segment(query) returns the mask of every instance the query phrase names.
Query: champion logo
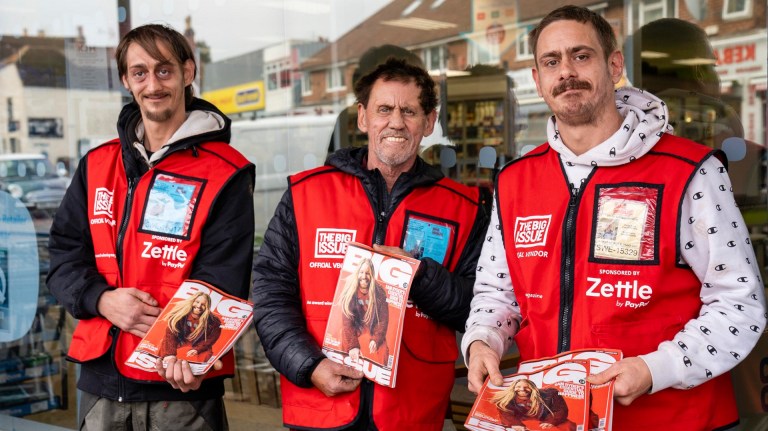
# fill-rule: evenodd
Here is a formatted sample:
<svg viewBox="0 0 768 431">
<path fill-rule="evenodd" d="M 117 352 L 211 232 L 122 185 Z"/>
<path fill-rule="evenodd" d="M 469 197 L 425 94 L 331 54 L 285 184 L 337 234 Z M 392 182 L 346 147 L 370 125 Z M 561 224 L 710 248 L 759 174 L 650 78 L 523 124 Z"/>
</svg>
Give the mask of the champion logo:
<svg viewBox="0 0 768 431">
<path fill-rule="evenodd" d="M 540 246 L 544 246 L 546 242 L 551 219 L 551 215 L 537 215 L 539 216 L 520 217 L 516 218 L 514 234 L 516 247 L 523 248 L 535 247 Z"/>
<path fill-rule="evenodd" d="M 343 259 L 347 248 L 347 243 L 355 241 L 356 235 L 356 230 L 325 228 L 317 228 L 316 232 L 315 249 L 314 258 L 321 258 Z"/>
<path fill-rule="evenodd" d="M 95 190 L 94 200 L 93 215 L 102 215 L 110 217 L 113 217 L 113 198 L 114 192 L 102 187 L 100 187 Z"/>
</svg>

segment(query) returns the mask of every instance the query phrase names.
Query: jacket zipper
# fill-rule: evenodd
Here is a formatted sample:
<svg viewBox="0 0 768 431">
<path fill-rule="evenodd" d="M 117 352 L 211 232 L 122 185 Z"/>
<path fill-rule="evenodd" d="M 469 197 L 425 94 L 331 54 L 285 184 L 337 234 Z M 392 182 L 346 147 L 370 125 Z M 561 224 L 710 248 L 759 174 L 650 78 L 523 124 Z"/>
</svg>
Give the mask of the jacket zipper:
<svg viewBox="0 0 768 431">
<path fill-rule="evenodd" d="M 116 253 L 118 264 L 122 279 L 122 246 L 125 234 L 131 214 L 132 204 L 135 189 L 138 182 L 138 178 L 128 178 L 128 189 L 125 201 L 124 213 L 117 236 Z"/>
<path fill-rule="evenodd" d="M 132 211 L 132 203 L 134 196 L 134 192 L 138 183 L 138 178 L 128 178 L 128 188 L 125 201 L 124 211 L 117 237 L 116 254 L 121 282 L 124 278 L 122 272 L 123 268 L 122 261 L 122 246 Z M 119 328 L 113 325 L 110 329 L 112 337 L 112 356 L 113 367 L 117 370 L 117 366 L 115 362 L 115 356 L 117 348 L 117 344 L 120 332 Z M 124 388 L 124 381 L 120 372 L 117 372 L 117 378 L 118 386 L 117 391 L 118 402 L 123 402 L 125 389 Z"/>
<path fill-rule="evenodd" d="M 115 370 L 118 370 L 117 365 L 115 360 L 115 356 L 114 352 L 116 352 L 118 339 L 120 331 L 119 328 L 113 325 L 109 331 L 112 338 L 111 345 L 111 349 L 113 353 L 110 355 L 111 357 L 112 364 Z M 119 372 L 117 372 L 117 402 L 123 402 L 125 389 L 124 388 L 124 382 L 122 374 Z"/>
<path fill-rule="evenodd" d="M 578 189 L 570 187 L 571 191 L 566 216 L 563 235 L 563 247 L 562 270 L 560 293 L 560 310 L 559 314 L 560 322 L 558 333 L 558 353 L 566 351 L 570 349 L 571 318 L 573 309 L 574 275 L 575 270 L 573 266 L 575 250 L 575 229 L 578 206 L 583 188 Z"/>
</svg>

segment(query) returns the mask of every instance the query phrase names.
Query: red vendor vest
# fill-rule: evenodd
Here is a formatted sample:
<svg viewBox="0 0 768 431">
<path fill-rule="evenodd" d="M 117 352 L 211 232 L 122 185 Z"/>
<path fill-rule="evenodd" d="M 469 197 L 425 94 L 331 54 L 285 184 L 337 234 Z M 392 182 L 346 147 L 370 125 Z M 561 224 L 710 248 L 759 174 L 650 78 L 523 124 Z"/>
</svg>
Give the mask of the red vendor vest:
<svg viewBox="0 0 768 431">
<path fill-rule="evenodd" d="M 207 143 L 197 146 L 197 155 L 190 150 L 182 150 L 169 155 L 158 163 L 140 178 L 134 188 L 130 190 L 122 160 L 120 142 L 116 140 L 106 143 L 87 154 L 88 215 L 97 268 L 108 284 L 117 287 L 134 287 L 152 294 L 162 307 L 166 305 L 178 286 L 189 277 L 200 245 L 201 233 L 206 224 L 213 202 L 222 188 L 248 161 L 226 143 Z M 103 317 L 80 320 L 75 329 L 68 356 L 79 363 L 100 357 L 108 351 L 113 341 L 109 332 L 112 324 Z M 157 374 L 126 366 L 125 362 L 139 342 L 139 337 L 120 331 L 115 346 L 115 363 L 122 376 L 141 381 L 165 381 Z M 231 352 L 222 358 L 224 365 L 223 370 L 209 372 L 207 377 L 233 374 L 234 362 Z M 119 240 L 123 248 L 117 250 Z"/>
<path fill-rule="evenodd" d="M 327 166 L 290 177 L 290 185 L 296 218 L 300 253 L 299 273 L 302 305 L 309 332 L 321 346 L 339 272 L 334 263 L 342 264 L 346 241 L 352 240 L 369 245 L 373 243 L 377 219 L 366 192 L 358 178 Z M 454 378 L 454 364 L 458 354 L 454 331 L 428 317 L 414 306 L 406 310 L 396 388 L 392 389 L 374 384 L 372 412 L 375 424 L 381 430 L 441 430 Z M 380 229 L 385 229 L 384 245 L 403 247 L 404 229 L 411 218 L 440 220 L 455 227 L 443 265 L 453 272 L 467 242 L 478 212 L 479 191 L 444 178 L 431 187 L 415 187 L 398 205 L 388 220 L 379 220 Z M 282 377 L 283 417 L 286 426 L 307 429 L 337 428 L 351 423 L 359 413 L 361 400 L 360 387 L 354 392 L 328 397 L 315 388 L 299 388 Z"/>
<path fill-rule="evenodd" d="M 504 168 L 499 174 L 497 186 L 497 204 L 511 280 L 521 309 L 522 321 L 515 340 L 523 359 L 546 357 L 565 350 L 587 348 L 620 348 L 626 358 L 656 351 L 660 343 L 672 339 L 688 321 L 697 316 L 702 305 L 699 298 L 701 283 L 689 267 L 681 264 L 678 236 L 681 203 L 688 182 L 704 160 L 712 155 L 712 149 L 666 134 L 650 152 L 626 165 L 595 168 L 582 187 L 579 195 L 572 196 L 557 152 L 545 144 Z M 733 423 L 738 420 L 730 377 L 727 373 L 689 390 L 668 389 L 636 399 L 629 408 L 614 403 L 614 429 L 623 431 L 669 429 L 710 430 Z M 685 424 L 678 429 L 671 424 Z"/>
</svg>

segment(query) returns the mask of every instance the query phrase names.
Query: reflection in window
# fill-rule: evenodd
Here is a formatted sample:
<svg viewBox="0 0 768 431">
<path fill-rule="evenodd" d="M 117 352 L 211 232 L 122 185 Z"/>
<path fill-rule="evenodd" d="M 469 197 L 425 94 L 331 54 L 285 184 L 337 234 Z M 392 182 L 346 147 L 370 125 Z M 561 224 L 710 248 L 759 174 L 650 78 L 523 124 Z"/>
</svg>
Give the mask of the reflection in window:
<svg viewBox="0 0 768 431">
<path fill-rule="evenodd" d="M 517 60 L 521 60 L 526 59 L 533 58 L 533 54 L 530 49 L 528 41 L 528 33 L 532 30 L 533 26 L 520 26 L 519 33 L 516 42 L 516 48 Z"/>
<path fill-rule="evenodd" d="M 640 2 L 639 9 L 640 25 L 642 25 L 667 16 L 666 0 L 645 0 Z"/>
<path fill-rule="evenodd" d="M 342 67 L 332 67 L 327 75 L 327 86 L 328 90 L 336 90 L 345 88 L 345 82 Z"/>
<path fill-rule="evenodd" d="M 749 15 L 752 8 L 752 4 L 751 0 L 725 0 L 723 7 L 723 17 L 727 19 L 728 18 L 735 18 L 747 16 Z"/>
</svg>

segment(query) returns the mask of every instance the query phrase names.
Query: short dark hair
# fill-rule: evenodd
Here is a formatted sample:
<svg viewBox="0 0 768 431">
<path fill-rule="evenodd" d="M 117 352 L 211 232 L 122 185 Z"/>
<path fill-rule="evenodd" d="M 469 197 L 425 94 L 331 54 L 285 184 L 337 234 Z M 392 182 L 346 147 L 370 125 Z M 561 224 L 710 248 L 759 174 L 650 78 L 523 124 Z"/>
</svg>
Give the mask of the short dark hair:
<svg viewBox="0 0 768 431">
<path fill-rule="evenodd" d="M 192 60 L 194 66 L 193 79 L 196 75 L 197 67 L 193 51 L 185 37 L 180 33 L 169 26 L 160 24 L 148 24 L 132 29 L 122 38 L 116 50 L 115 56 L 119 74 L 121 80 L 127 73 L 127 52 L 130 44 L 135 43 L 144 49 L 153 58 L 159 61 L 167 61 L 171 60 L 164 57 L 158 47 L 158 42 L 162 41 L 166 44 L 173 57 L 182 68 L 187 60 Z M 185 102 L 187 106 L 192 102 L 193 94 L 192 84 L 185 87 Z"/>
<path fill-rule="evenodd" d="M 407 83 L 413 81 L 421 90 L 419 98 L 419 102 L 425 114 L 429 114 L 435 110 L 438 102 L 434 80 L 430 76 L 424 68 L 409 63 L 405 60 L 391 57 L 385 62 L 369 73 L 361 77 L 355 84 L 354 91 L 358 103 L 367 106 L 372 88 L 376 81 L 381 78 L 385 81 L 395 81 Z"/>
<path fill-rule="evenodd" d="M 591 24 L 596 31 L 606 59 L 617 49 L 618 44 L 612 27 L 601 15 L 587 8 L 571 5 L 567 5 L 556 9 L 546 15 L 534 29 L 529 32 L 529 47 L 535 58 L 537 53 L 537 43 L 540 35 L 544 28 L 556 21 L 568 20 Z"/>
</svg>

